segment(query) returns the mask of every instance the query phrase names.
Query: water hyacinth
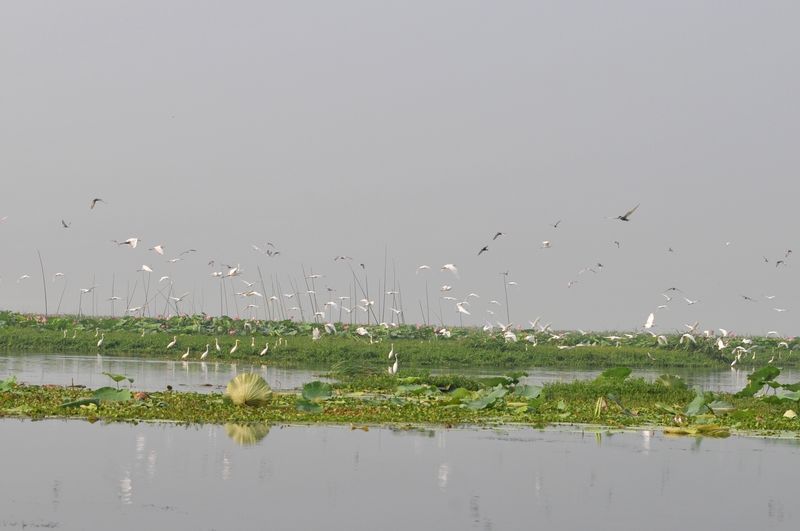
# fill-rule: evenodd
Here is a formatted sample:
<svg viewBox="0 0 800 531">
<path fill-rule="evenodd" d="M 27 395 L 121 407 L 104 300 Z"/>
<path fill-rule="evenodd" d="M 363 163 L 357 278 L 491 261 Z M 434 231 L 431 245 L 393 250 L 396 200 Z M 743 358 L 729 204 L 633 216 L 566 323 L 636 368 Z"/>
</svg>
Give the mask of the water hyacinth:
<svg viewBox="0 0 800 531">
<path fill-rule="evenodd" d="M 231 400 L 234 404 L 239 405 L 258 406 L 265 405 L 271 397 L 272 391 L 266 381 L 259 375 L 252 373 L 244 373 L 236 376 L 228 383 L 225 394 L 225 397 Z"/>
</svg>

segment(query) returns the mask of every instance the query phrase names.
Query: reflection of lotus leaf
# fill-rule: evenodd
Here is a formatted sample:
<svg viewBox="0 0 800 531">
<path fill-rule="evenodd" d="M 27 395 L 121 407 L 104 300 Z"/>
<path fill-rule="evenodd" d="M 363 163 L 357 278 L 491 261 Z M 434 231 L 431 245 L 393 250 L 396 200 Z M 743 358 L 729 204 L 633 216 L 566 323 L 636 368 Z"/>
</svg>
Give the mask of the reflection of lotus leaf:
<svg viewBox="0 0 800 531">
<path fill-rule="evenodd" d="M 244 405 L 257 406 L 266 404 L 271 394 L 271 389 L 264 379 L 259 375 L 252 373 L 244 373 L 236 376 L 228 383 L 225 394 L 235 405 Z"/>
<path fill-rule="evenodd" d="M 247 424 L 238 424 L 228 423 L 224 425 L 227 435 L 238 444 L 243 445 L 252 445 L 257 443 L 267 436 L 271 427 L 267 423 Z"/>
</svg>

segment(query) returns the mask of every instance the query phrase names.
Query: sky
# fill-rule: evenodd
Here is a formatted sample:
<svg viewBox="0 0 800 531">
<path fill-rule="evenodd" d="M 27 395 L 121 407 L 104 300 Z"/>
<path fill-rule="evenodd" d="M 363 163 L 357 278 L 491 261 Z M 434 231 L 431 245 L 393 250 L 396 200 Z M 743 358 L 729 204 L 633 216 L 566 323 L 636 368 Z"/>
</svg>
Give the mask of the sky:
<svg viewBox="0 0 800 531">
<path fill-rule="evenodd" d="M 44 313 L 43 287 L 37 251 L 42 254 L 49 311 L 110 313 L 113 284 L 116 314 L 143 304 L 148 277 L 148 314 L 164 313 L 166 295 L 189 293 L 178 309 L 219 315 L 221 281 L 210 274 L 238 264 L 242 275 L 225 280 L 228 314 L 265 316 L 267 300 L 232 296 L 263 276 L 267 296 L 300 291 L 306 319 L 311 319 L 303 272 L 325 275 L 313 281 L 319 304 L 353 294 L 354 275 L 369 292 L 380 320 L 390 321 L 398 301 L 377 294 L 400 287 L 405 322 L 481 326 L 487 321 L 528 326 L 537 316 L 557 329 L 638 330 L 654 311 L 655 332 L 683 330 L 685 322 L 761 335 L 773 329 L 787 336 L 799 333 L 800 297 L 796 241 L 800 119 L 797 21 L 800 7 L 796 2 L 508 1 L 304 2 L 7 1 L 0 5 L 0 184 L 0 309 Z M 253 245 L 281 251 L 273 258 L 252 249 Z M 471 293 L 470 303 L 460 315 L 454 305 Z M 111 242 L 139 237 L 137 249 Z M 614 219 L 640 203 L 628 222 Z M 158 243 L 166 249 L 163 258 L 149 249 Z M 82 298 L 78 289 L 94 287 L 94 293 Z M 191 248 L 179 263 L 166 261 Z M 440 267 L 453 263 L 458 277 Z M 92 197 L 105 200 L 91 210 Z"/>
</svg>

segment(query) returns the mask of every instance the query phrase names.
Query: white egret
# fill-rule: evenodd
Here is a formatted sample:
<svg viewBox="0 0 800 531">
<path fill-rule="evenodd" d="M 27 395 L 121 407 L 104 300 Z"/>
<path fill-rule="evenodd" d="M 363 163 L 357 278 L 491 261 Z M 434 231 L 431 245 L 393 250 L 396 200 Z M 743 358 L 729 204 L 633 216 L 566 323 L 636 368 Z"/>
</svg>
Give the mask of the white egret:
<svg viewBox="0 0 800 531">
<path fill-rule="evenodd" d="M 229 354 L 231 355 L 235 353 L 238 348 L 240 340 L 238 339 L 235 340 L 235 345 L 230 349 Z"/>
<path fill-rule="evenodd" d="M 113 241 L 119 245 L 128 245 L 132 248 L 136 248 L 139 242 L 139 238 L 135 237 L 131 237 L 121 242 L 115 240 Z"/>
<path fill-rule="evenodd" d="M 181 359 L 184 360 L 188 358 L 190 354 L 190 347 L 187 347 L 187 351 L 181 356 Z"/>
<path fill-rule="evenodd" d="M 449 271 L 455 275 L 457 278 L 458 276 L 458 270 L 456 266 L 454 264 L 448 263 L 449 264 L 444 264 L 440 269 L 440 271 Z"/>
<path fill-rule="evenodd" d="M 202 360 L 206 358 L 209 352 L 209 349 L 210 345 L 208 344 L 207 343 L 205 351 L 201 354 L 200 359 Z"/>
<path fill-rule="evenodd" d="M 177 336 L 174 336 L 172 341 L 168 343 L 168 344 L 166 347 L 167 350 L 173 347 L 177 342 Z"/>
</svg>

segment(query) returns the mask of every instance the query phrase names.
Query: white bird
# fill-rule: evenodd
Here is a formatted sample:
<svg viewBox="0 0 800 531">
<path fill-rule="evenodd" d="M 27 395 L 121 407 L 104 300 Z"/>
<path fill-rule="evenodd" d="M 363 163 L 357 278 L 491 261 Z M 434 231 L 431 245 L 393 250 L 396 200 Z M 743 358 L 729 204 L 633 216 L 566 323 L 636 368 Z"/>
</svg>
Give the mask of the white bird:
<svg viewBox="0 0 800 531">
<path fill-rule="evenodd" d="M 392 366 L 388 368 L 388 372 L 390 375 L 394 375 L 397 373 L 398 367 L 398 359 L 396 355 L 395 356 L 395 360 L 393 365 Z"/>
<path fill-rule="evenodd" d="M 201 354 L 200 359 L 202 360 L 206 358 L 209 352 L 210 346 L 211 345 L 207 344 L 206 347 L 205 351 Z"/>
<path fill-rule="evenodd" d="M 159 283 L 165 280 L 171 279 L 170 278 L 170 277 L 165 275 L 165 276 L 160 277 L 159 281 L 158 281 Z"/>
<path fill-rule="evenodd" d="M 445 292 L 450 291 L 452 290 L 452 286 L 446 284 L 441 286 L 440 291 Z"/>
<path fill-rule="evenodd" d="M 181 359 L 184 360 L 188 358 L 190 354 L 190 347 L 187 347 L 187 351 L 181 356 Z"/>
<path fill-rule="evenodd" d="M 471 313 L 462 306 L 466 303 L 463 302 L 459 302 L 461 303 L 456 303 L 457 312 L 467 315 L 471 315 Z"/>
<path fill-rule="evenodd" d="M 167 350 L 174 346 L 177 342 L 177 336 L 174 336 L 172 341 L 168 343 L 168 344 L 166 347 Z"/>
<path fill-rule="evenodd" d="M 328 334 L 334 334 L 336 333 L 336 329 L 334 324 L 332 323 L 325 323 L 324 326 L 325 332 Z"/>
<path fill-rule="evenodd" d="M 114 242 L 118 244 L 119 245 L 128 245 L 132 248 L 136 248 L 139 242 L 139 238 L 133 237 L 132 237 L 120 242 L 116 241 Z"/>
<path fill-rule="evenodd" d="M 541 246 L 540 248 L 544 249 L 548 249 L 552 247 L 551 241 L 547 240 L 543 240 L 545 241 L 542 241 Z"/>
<path fill-rule="evenodd" d="M 141 271 L 145 272 L 152 273 L 153 271 L 148 265 L 144 264 L 143 264 L 139 270 L 136 271 Z"/>
<path fill-rule="evenodd" d="M 102 333 L 101 336 L 102 337 L 98 340 L 97 345 L 98 349 L 103 344 L 104 340 L 104 333 Z"/>
<path fill-rule="evenodd" d="M 321 336 L 321 334 L 319 328 L 314 327 L 312 331 L 312 340 L 315 341 L 319 340 Z"/>
<path fill-rule="evenodd" d="M 455 275 L 457 278 L 458 276 L 458 270 L 454 264 L 444 264 L 440 269 L 442 271 L 449 271 Z"/>
<path fill-rule="evenodd" d="M 686 341 L 690 341 L 694 344 L 696 344 L 696 340 L 693 335 L 689 334 L 690 333 L 686 333 L 681 336 L 679 343 L 682 344 Z"/>
<path fill-rule="evenodd" d="M 164 249 L 162 245 L 160 244 L 156 245 L 148 250 L 152 250 L 154 251 L 158 254 L 160 255 L 164 255 Z"/>
<path fill-rule="evenodd" d="M 689 298 L 683 297 L 686 302 L 689 305 L 693 305 L 700 301 L 698 300 L 690 300 Z"/>
<path fill-rule="evenodd" d="M 421 265 L 417 268 L 416 273 L 417 274 L 421 271 L 430 269 L 430 266 L 426 265 Z"/>
<path fill-rule="evenodd" d="M 18 278 L 16 282 L 18 283 L 22 280 L 26 279 L 31 278 L 30 275 L 26 274 L 24 274 Z"/>
<path fill-rule="evenodd" d="M 114 301 L 121 300 L 121 297 L 117 296 L 113 296 L 106 299 L 109 301 Z"/>
<path fill-rule="evenodd" d="M 645 330 L 646 329 L 650 329 L 654 324 L 654 317 L 655 319 L 654 313 L 650 313 L 644 325 Z"/>
<path fill-rule="evenodd" d="M 390 351 L 388 355 L 388 359 L 390 360 L 395 356 L 393 344 L 392 342 L 391 346 Z"/>
<path fill-rule="evenodd" d="M 240 340 L 238 339 L 235 340 L 235 345 L 230 349 L 229 354 L 231 355 L 235 353 L 238 348 Z"/>
<path fill-rule="evenodd" d="M 60 277 L 64 277 L 65 276 L 64 273 L 60 272 L 56 272 L 58 273 L 55 273 L 52 279 L 52 280 L 54 283 L 56 279 Z"/>
<path fill-rule="evenodd" d="M 215 349 L 219 352 L 221 352 L 221 347 L 218 341 L 218 338 L 215 337 Z"/>
<path fill-rule="evenodd" d="M 773 310 L 780 313 L 788 311 L 787 309 L 781 308 L 773 308 Z"/>
<path fill-rule="evenodd" d="M 265 348 L 260 351 L 259 356 L 263 356 L 268 352 L 269 348 L 269 344 L 267 341 Z"/>
</svg>

